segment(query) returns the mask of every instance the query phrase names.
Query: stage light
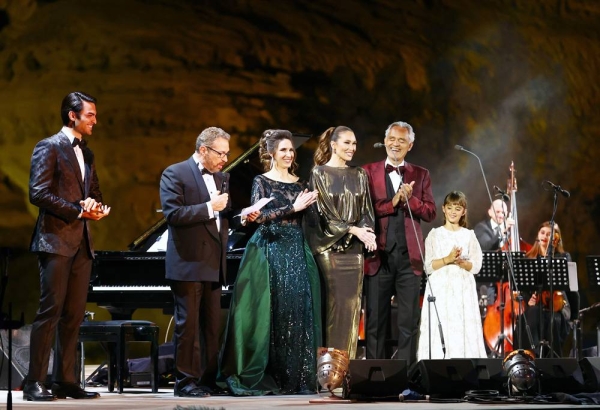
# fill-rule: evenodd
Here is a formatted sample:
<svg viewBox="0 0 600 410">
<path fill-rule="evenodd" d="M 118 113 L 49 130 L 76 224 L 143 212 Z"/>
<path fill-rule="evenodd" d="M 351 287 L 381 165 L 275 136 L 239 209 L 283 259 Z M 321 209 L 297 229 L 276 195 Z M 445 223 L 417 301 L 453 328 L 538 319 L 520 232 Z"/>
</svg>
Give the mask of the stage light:
<svg viewBox="0 0 600 410">
<path fill-rule="evenodd" d="M 331 348 L 322 347 L 318 349 L 317 370 L 317 378 L 319 385 L 323 388 L 328 390 L 332 395 L 327 400 L 340 400 L 340 398 L 334 394 L 333 390 L 342 386 L 342 385 L 347 379 L 349 367 L 349 357 L 347 351 Z"/>
<path fill-rule="evenodd" d="M 534 355 L 531 351 L 525 350 L 516 350 L 509 353 L 503 361 L 503 368 L 507 375 L 508 379 L 508 391 L 509 395 L 526 395 L 536 387 L 539 395 L 540 388 L 538 374 L 534 361 Z"/>
</svg>

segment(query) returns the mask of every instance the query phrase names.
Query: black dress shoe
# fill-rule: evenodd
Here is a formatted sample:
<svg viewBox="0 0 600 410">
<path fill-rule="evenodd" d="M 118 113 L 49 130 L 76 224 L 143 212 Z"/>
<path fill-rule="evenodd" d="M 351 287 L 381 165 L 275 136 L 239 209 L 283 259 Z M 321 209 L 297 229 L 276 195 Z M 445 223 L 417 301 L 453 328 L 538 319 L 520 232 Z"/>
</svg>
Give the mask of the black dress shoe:
<svg viewBox="0 0 600 410">
<path fill-rule="evenodd" d="M 174 390 L 174 395 L 178 397 L 209 397 L 210 395 L 209 389 L 197 385 L 193 382 L 189 382 L 183 387 L 176 386 Z"/>
<path fill-rule="evenodd" d="M 206 385 L 201 384 L 198 386 L 202 389 L 206 390 L 212 396 L 225 396 L 230 395 L 230 394 L 229 390 L 220 387 L 213 383 L 214 384 Z"/>
<path fill-rule="evenodd" d="M 100 394 L 96 392 L 90 392 L 86 391 L 80 387 L 77 383 L 67 382 L 62 382 L 58 383 L 54 383 L 52 386 L 52 393 L 56 395 L 57 398 L 61 399 L 65 399 L 66 397 L 70 397 L 74 399 L 92 399 L 99 398 Z"/>
<path fill-rule="evenodd" d="M 24 383 L 23 390 L 23 399 L 29 401 L 51 401 L 56 400 L 56 396 L 49 392 L 43 384 L 39 382 L 35 381 L 28 381 Z"/>
</svg>

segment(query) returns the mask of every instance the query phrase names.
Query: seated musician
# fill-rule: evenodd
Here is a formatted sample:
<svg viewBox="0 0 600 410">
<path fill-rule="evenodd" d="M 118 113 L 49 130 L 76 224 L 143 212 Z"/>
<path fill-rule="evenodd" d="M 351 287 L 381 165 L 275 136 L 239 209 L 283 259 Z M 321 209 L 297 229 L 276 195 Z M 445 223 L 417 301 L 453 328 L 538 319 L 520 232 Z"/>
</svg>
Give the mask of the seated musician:
<svg viewBox="0 0 600 410">
<path fill-rule="evenodd" d="M 531 341 L 536 347 L 536 354 L 539 358 L 541 341 L 550 342 L 550 299 L 548 290 L 544 290 L 540 296 L 537 291 L 528 295 L 524 293 L 524 300 L 528 302 L 525 311 L 525 317 L 530 327 L 533 340 Z M 577 306 L 578 296 L 577 292 L 567 292 L 563 290 L 554 291 L 553 305 L 554 313 L 554 335 L 552 349 L 555 355 L 561 356 L 563 343 L 567 339 L 570 329 L 570 320 L 572 320 L 570 299 Z M 550 222 L 545 222 L 540 225 L 534 245 L 526 254 L 526 258 L 536 258 L 547 257 L 549 248 L 551 229 Z M 554 225 L 553 258 L 566 257 L 567 261 L 571 261 L 570 253 L 565 252 L 560 229 L 556 222 Z M 551 352 L 547 344 L 540 353 L 545 357 L 551 357 Z M 529 344 L 526 333 L 522 333 L 523 348 L 527 348 Z M 540 339 L 540 316 L 543 321 L 543 337 Z M 578 312 L 574 311 L 575 317 Z"/>
</svg>

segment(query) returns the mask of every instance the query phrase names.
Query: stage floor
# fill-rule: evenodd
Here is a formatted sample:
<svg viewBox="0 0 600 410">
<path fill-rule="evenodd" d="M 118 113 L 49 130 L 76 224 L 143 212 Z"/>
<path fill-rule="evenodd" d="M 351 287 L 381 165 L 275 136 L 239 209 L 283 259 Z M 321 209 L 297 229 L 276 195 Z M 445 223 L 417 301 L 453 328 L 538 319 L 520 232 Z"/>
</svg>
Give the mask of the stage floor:
<svg viewBox="0 0 600 410">
<path fill-rule="evenodd" d="M 104 388 L 87 388 L 91 390 L 98 391 L 102 396 L 98 399 L 84 401 L 69 399 L 43 403 L 23 401 L 21 391 L 13 392 L 13 409 L 38 409 L 45 408 L 54 410 L 63 409 L 78 409 L 85 408 L 91 410 L 119 409 L 170 410 L 207 410 L 238 409 L 251 410 L 274 409 L 305 409 L 309 408 L 320 409 L 326 408 L 337 409 L 375 409 L 379 410 L 400 408 L 407 409 L 429 410 L 440 409 L 476 409 L 480 410 L 495 409 L 540 409 L 545 408 L 560 409 L 583 408 L 580 405 L 544 404 L 497 404 L 453 403 L 411 402 L 365 402 L 326 404 L 310 404 L 309 400 L 319 398 L 319 396 L 276 396 L 254 397 L 231 397 L 223 396 L 198 399 L 194 398 L 178 398 L 173 396 L 173 391 L 165 389 L 153 394 L 147 390 L 139 389 L 126 389 L 123 394 L 110 393 Z M 6 408 L 7 391 L 0 391 L 0 398 L 1 408 Z M 586 408 L 600 408 L 600 406 L 582 406 Z"/>
<path fill-rule="evenodd" d="M 14 409 L 38 409 L 45 408 L 54 410 L 67 409 L 106 410 L 110 409 L 119 410 L 139 409 L 148 410 L 228 410 L 232 409 L 249 410 L 276 409 L 303 409 L 312 408 L 316 409 L 331 408 L 335 410 L 350 409 L 406 409 L 431 410 L 444 409 L 464 409 L 493 410 L 504 409 L 508 410 L 517 409 L 538 409 L 552 407 L 551 409 L 582 408 L 581 405 L 506 403 L 486 404 L 462 402 L 447 402 L 443 403 L 425 402 L 404 402 L 396 401 L 339 403 L 311 404 L 309 400 L 326 398 L 328 394 L 314 395 L 243 397 L 217 396 L 205 398 L 186 398 L 174 397 L 172 389 L 160 389 L 158 393 L 151 393 L 150 388 L 125 388 L 123 394 L 109 393 L 106 387 L 93 388 L 89 387 L 85 390 L 100 392 L 101 398 L 92 400 L 80 400 L 66 399 L 49 402 L 29 402 L 23 400 L 21 391 L 12 391 L 12 401 Z M 0 409 L 6 409 L 8 391 L 1 390 L 0 395 Z M 86 365 L 86 374 L 90 375 L 97 365 Z M 600 406 L 587 406 L 583 408 L 600 408 Z"/>
</svg>

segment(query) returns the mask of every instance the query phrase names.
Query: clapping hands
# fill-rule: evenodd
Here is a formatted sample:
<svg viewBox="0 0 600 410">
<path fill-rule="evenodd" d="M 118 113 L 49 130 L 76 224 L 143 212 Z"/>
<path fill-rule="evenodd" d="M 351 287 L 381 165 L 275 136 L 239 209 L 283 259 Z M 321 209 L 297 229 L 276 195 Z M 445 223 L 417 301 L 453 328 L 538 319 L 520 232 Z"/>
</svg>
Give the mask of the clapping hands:
<svg viewBox="0 0 600 410">
<path fill-rule="evenodd" d="M 450 252 L 444 259 L 446 263 L 451 264 L 456 263 L 462 259 L 460 259 L 461 255 L 463 249 L 456 246 L 453 246 L 452 250 Z"/>
<path fill-rule="evenodd" d="M 315 191 L 308 191 L 308 189 L 303 190 L 305 191 L 300 192 L 295 201 L 293 205 L 294 212 L 298 212 L 305 209 L 316 201 L 318 197 L 318 191 L 314 190 Z"/>
</svg>

